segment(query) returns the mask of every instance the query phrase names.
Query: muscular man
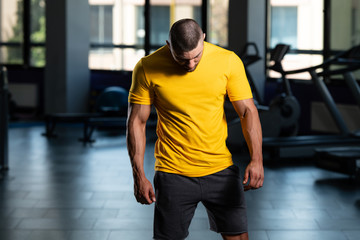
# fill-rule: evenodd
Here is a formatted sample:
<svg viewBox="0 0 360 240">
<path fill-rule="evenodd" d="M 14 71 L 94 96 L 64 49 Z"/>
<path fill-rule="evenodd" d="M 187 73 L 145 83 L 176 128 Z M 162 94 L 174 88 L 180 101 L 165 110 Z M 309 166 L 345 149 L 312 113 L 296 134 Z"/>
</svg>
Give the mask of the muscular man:
<svg viewBox="0 0 360 240">
<path fill-rule="evenodd" d="M 137 201 L 143 204 L 151 204 L 155 202 L 154 231 L 154 239 L 169 240 L 185 239 L 188 235 L 188 229 L 198 203 L 202 202 L 207 210 L 211 229 L 221 234 L 224 239 L 248 239 L 244 190 L 257 189 L 263 185 L 264 174 L 262 158 L 262 134 L 257 110 L 254 104 L 242 62 L 234 53 L 211 44 L 204 41 L 205 35 L 197 23 L 191 19 L 183 19 L 178 21 L 171 27 L 167 44 L 148 56 L 141 59 L 135 67 L 129 97 L 129 111 L 127 129 L 127 144 L 133 171 L 134 183 L 134 193 Z M 240 178 L 239 170 L 233 163 L 231 154 L 226 146 L 227 126 L 224 110 L 224 99 L 227 94 L 240 118 L 245 138 L 250 152 L 251 160 L 244 173 L 244 177 Z M 146 141 L 145 130 L 150 111 L 151 105 L 155 106 L 158 118 L 157 131 L 158 138 L 155 145 L 155 161 L 154 191 L 151 182 L 146 178 L 143 165 Z"/>
</svg>

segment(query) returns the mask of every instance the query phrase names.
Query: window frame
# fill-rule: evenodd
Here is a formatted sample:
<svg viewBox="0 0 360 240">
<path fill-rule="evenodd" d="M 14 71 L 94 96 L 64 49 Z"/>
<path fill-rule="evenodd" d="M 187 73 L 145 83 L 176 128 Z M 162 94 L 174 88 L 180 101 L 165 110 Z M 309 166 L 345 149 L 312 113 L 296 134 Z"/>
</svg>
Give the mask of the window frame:
<svg viewBox="0 0 360 240">
<path fill-rule="evenodd" d="M 341 50 L 331 50 L 331 35 L 330 37 L 331 30 L 331 0 L 324 0 L 323 13 L 323 20 L 324 18 L 323 25 L 323 50 L 300 49 L 296 48 L 291 48 L 288 52 L 288 54 L 295 54 L 316 55 L 321 55 L 323 58 L 325 60 L 342 52 Z M 267 26 L 270 26 L 269 20 L 269 13 L 271 8 L 270 1 L 266 0 L 266 8 L 267 10 L 266 15 Z M 265 43 L 266 54 L 268 55 L 274 50 L 270 46 L 270 39 L 267 37 Z M 272 30 L 268 27 L 265 34 L 269 36 L 269 32 Z M 265 70 L 269 64 L 268 59 L 265 63 Z M 266 76 L 269 77 L 269 71 L 266 71 Z M 308 81 L 303 79 L 295 79 L 301 81 Z M 344 49 L 343 51 L 348 50 Z"/>
<path fill-rule="evenodd" d="M 31 0 L 22 0 L 23 6 L 23 20 L 22 25 L 23 27 L 22 32 L 23 30 L 23 35 L 22 42 L 1 42 L 0 40 L 0 47 L 15 47 L 22 48 L 22 64 L 20 64 L 0 63 L 0 67 L 1 65 L 8 66 L 15 66 L 32 67 L 36 68 L 37 67 L 31 65 L 31 52 L 32 48 L 36 47 L 40 47 L 45 48 L 45 42 L 32 42 L 31 39 Z"/>
<path fill-rule="evenodd" d="M 46 47 L 46 42 L 36 43 L 31 42 L 31 0 L 23 0 L 23 37 L 22 42 L 0 42 L 0 47 L 17 47 L 22 48 L 22 64 L 10 64 L 5 62 L 0 64 L 1 65 L 9 66 L 11 65 L 29 67 L 36 67 L 31 65 L 31 49 L 34 47 Z M 103 44 L 95 43 L 90 43 L 90 49 L 102 48 L 121 49 L 121 50 L 128 49 L 145 50 L 145 55 L 148 55 L 153 50 L 158 48 L 159 46 L 150 44 L 150 39 L 150 13 L 150 6 L 151 8 L 150 0 L 145 0 L 144 7 L 145 35 L 144 44 L 132 45 L 121 44 L 101 43 Z M 207 11 L 208 5 L 208 0 L 202 0 L 201 10 L 202 28 L 207 30 L 207 23 L 208 15 Z"/>
<path fill-rule="evenodd" d="M 0 47 L 22 47 L 23 57 L 23 64 L 16 64 L 0 63 L 0 65 L 22 65 L 27 67 L 31 67 L 31 49 L 34 47 L 41 47 L 45 48 L 45 42 L 41 43 L 32 43 L 30 39 L 31 31 L 30 20 L 31 22 L 31 0 L 23 0 L 23 42 L 0 42 Z M 325 60 L 341 51 L 331 49 L 330 39 L 331 17 L 331 0 L 324 0 L 324 15 L 323 50 L 292 49 L 290 49 L 289 53 L 296 54 L 311 54 L 322 55 Z M 145 25 L 145 40 L 144 44 L 137 45 L 115 44 L 99 44 L 91 43 L 89 48 L 108 48 L 131 49 L 144 49 L 147 56 L 151 51 L 160 46 L 151 45 L 150 40 L 150 11 L 150 0 L 145 0 L 144 8 L 145 7 L 144 15 Z M 208 19 L 208 0 L 202 0 L 201 12 L 202 26 L 203 29 L 207 29 Z M 266 51 L 268 55 L 273 50 L 269 46 L 268 39 L 266 39 Z M 266 1 L 266 8 L 269 9 L 270 5 L 269 1 Z M 270 29 L 265 29 L 267 36 Z M 269 22 L 268 16 L 266 18 Z"/>
</svg>

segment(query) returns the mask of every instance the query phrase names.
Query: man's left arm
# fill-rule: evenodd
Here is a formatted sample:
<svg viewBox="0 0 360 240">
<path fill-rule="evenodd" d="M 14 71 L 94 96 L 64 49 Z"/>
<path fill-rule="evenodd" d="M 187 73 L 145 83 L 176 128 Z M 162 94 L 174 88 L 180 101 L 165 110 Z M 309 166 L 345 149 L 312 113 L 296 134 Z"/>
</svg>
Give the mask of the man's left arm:
<svg viewBox="0 0 360 240">
<path fill-rule="evenodd" d="M 249 183 L 244 187 L 245 191 L 252 189 L 256 189 L 262 187 L 264 179 L 263 157 L 262 152 L 262 133 L 261 126 L 257 109 L 252 98 L 232 102 L 235 109 L 240 118 L 243 134 L 247 143 L 249 150 L 251 159 L 245 171 L 243 184 Z"/>
</svg>

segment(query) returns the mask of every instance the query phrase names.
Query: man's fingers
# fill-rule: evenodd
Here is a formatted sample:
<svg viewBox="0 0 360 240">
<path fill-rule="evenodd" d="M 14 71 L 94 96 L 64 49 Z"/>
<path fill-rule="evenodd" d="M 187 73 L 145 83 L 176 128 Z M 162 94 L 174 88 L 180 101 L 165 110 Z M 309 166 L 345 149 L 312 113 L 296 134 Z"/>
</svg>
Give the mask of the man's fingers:
<svg viewBox="0 0 360 240">
<path fill-rule="evenodd" d="M 252 187 L 248 185 L 247 185 L 245 186 L 244 187 L 244 191 L 247 191 L 252 189 Z"/>
<path fill-rule="evenodd" d="M 248 184 L 254 188 L 259 188 L 260 186 L 261 184 L 262 186 L 262 180 L 261 176 L 253 174 L 254 175 L 256 176 L 252 176 L 250 180 L 250 184 Z"/>
<path fill-rule="evenodd" d="M 247 184 L 249 185 L 244 186 L 244 190 L 247 191 L 251 189 L 257 189 L 262 187 L 263 185 L 264 178 L 262 173 L 260 173 L 251 168 L 250 169 L 246 169 L 245 171 L 243 184 L 249 183 Z"/>
<path fill-rule="evenodd" d="M 150 198 L 152 202 L 155 202 L 156 201 L 155 194 L 152 188 L 150 190 Z"/>
<path fill-rule="evenodd" d="M 143 204 L 151 204 L 156 201 L 155 199 L 155 195 L 153 190 L 151 187 L 146 193 L 144 196 L 144 198 L 146 202 Z"/>
<path fill-rule="evenodd" d="M 146 194 L 143 196 L 145 200 L 144 204 L 151 204 L 152 202 L 151 197 L 150 199 L 150 194 L 148 194 L 150 193 Z"/>
<path fill-rule="evenodd" d="M 243 182 L 243 184 L 246 184 L 248 181 L 249 174 L 249 170 L 247 168 L 245 171 Z"/>
<path fill-rule="evenodd" d="M 136 181 L 139 179 L 135 179 L 134 186 L 134 191 L 135 197 L 137 201 L 138 202 L 142 204 L 152 204 L 154 201 L 155 203 L 155 196 L 153 188 L 150 182 L 146 179 L 142 181 Z"/>
</svg>

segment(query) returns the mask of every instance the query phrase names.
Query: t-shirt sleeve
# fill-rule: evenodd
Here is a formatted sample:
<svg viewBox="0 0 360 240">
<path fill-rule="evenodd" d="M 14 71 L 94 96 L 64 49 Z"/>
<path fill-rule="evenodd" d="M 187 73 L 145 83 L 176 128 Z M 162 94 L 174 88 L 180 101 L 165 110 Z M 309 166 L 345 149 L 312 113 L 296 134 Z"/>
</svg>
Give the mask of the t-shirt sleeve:
<svg viewBox="0 0 360 240">
<path fill-rule="evenodd" d="M 231 102 L 235 101 L 247 99 L 252 98 L 252 92 L 246 75 L 244 66 L 241 60 L 236 54 L 232 52 L 229 58 L 229 69 L 227 87 L 227 93 L 229 98 Z"/>
<path fill-rule="evenodd" d="M 153 101 L 153 95 L 151 89 L 150 84 L 146 77 L 143 66 L 142 61 L 141 59 L 136 65 L 133 71 L 132 78 L 132 82 L 129 93 L 129 102 L 132 103 L 146 105 L 151 105 Z"/>
</svg>

